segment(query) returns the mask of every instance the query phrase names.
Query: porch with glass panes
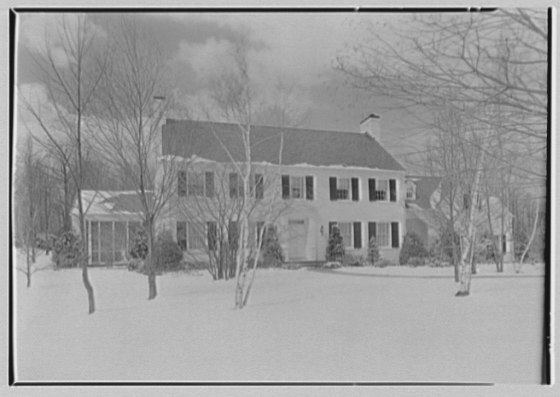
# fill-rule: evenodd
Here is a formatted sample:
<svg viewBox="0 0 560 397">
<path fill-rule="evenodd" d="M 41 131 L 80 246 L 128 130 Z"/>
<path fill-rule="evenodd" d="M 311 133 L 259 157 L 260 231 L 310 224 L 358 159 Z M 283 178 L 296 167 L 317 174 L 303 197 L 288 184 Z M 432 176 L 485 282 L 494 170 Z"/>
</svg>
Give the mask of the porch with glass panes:
<svg viewBox="0 0 560 397">
<path fill-rule="evenodd" d="M 142 228 L 141 223 L 137 221 L 110 221 L 88 220 L 86 223 L 86 239 L 88 243 L 88 264 L 101 265 L 107 265 L 123 263 L 127 261 L 132 244 L 132 240 L 135 233 Z"/>
</svg>

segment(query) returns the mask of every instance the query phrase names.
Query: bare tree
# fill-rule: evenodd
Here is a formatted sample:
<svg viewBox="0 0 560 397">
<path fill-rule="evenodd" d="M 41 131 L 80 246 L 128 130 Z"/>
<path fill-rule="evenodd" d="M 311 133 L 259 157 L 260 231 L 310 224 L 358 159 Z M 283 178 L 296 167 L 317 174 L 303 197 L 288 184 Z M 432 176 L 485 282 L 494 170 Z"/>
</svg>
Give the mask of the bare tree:
<svg viewBox="0 0 560 397">
<path fill-rule="evenodd" d="M 161 153 L 161 122 L 171 102 L 165 96 L 165 67 L 158 45 L 151 40 L 146 33 L 141 31 L 133 18 L 122 17 L 113 34 L 112 53 L 112 65 L 104 80 L 102 94 L 97 104 L 98 117 L 91 121 L 90 126 L 97 151 L 106 162 L 114 165 L 127 183 L 133 187 L 141 204 L 144 228 L 147 236 L 149 251 L 144 266 L 148 280 L 148 299 L 154 299 L 157 295 L 155 260 L 153 256 L 156 233 L 156 222 L 167 202 L 173 195 L 176 187 L 172 161 L 160 159 Z"/>
<path fill-rule="evenodd" d="M 501 153 L 483 146 L 487 158 L 494 157 L 501 169 L 508 167 L 523 181 L 536 181 L 544 185 L 546 176 L 547 116 L 547 100 L 548 30 L 546 12 L 542 10 L 514 9 L 500 9 L 489 13 L 437 14 L 413 15 L 408 23 L 382 30 L 373 25 L 368 25 L 369 37 L 344 51 L 337 59 L 337 68 L 347 79 L 348 83 L 376 96 L 385 96 L 395 106 L 411 110 L 430 125 L 442 109 L 451 109 L 489 127 L 489 141 L 501 139 Z M 485 112 L 484 107 L 492 107 L 495 111 Z"/>
<path fill-rule="evenodd" d="M 31 276 L 35 272 L 36 252 L 36 236 L 38 224 L 38 207 L 40 203 L 37 199 L 40 165 L 37 157 L 37 153 L 33 151 L 33 142 L 31 137 L 27 137 L 24 149 L 19 153 L 18 160 L 18 166 L 16 169 L 16 188 L 14 193 L 15 203 L 16 234 L 20 243 L 25 251 L 26 261 L 25 266 L 18 265 L 17 269 L 25 274 L 27 282 L 27 287 L 31 287 Z"/>
<path fill-rule="evenodd" d="M 76 192 L 80 234 L 82 238 L 82 254 L 79 260 L 82 270 L 82 280 L 88 296 L 88 311 L 91 315 L 95 310 L 94 292 L 88 276 L 87 259 L 87 243 L 85 239 L 85 211 L 81 194 L 84 184 L 85 174 L 83 156 L 85 138 L 84 127 L 84 119 L 90 114 L 91 106 L 106 68 L 107 57 L 100 53 L 96 33 L 84 15 L 76 15 L 72 18 L 62 15 L 53 38 L 45 31 L 45 51 L 33 57 L 41 72 L 41 82 L 44 86 L 51 106 L 47 115 L 38 108 L 27 98 L 22 98 L 25 107 L 33 117 L 41 133 L 34 136 L 42 145 L 52 147 L 63 164 L 64 172 L 69 174 Z M 50 120 L 53 112 L 55 116 L 54 123 Z"/>
<path fill-rule="evenodd" d="M 282 159 L 283 135 L 279 135 L 280 142 L 277 165 L 264 167 L 254 162 L 254 151 L 257 144 L 253 131 L 256 124 L 265 118 L 274 116 L 275 120 L 286 123 L 289 118 L 293 124 L 295 118 L 290 109 L 277 102 L 270 102 L 263 98 L 262 91 L 251 76 L 247 56 L 248 44 L 246 41 L 234 46 L 225 69 L 211 80 L 211 98 L 214 108 L 205 112 L 213 119 L 224 120 L 234 124 L 236 129 L 232 133 L 238 141 L 242 152 L 237 159 L 228 147 L 215 135 L 219 144 L 230 160 L 224 168 L 218 170 L 222 177 L 217 186 L 217 194 L 224 195 L 223 199 L 204 202 L 199 201 L 198 207 L 191 207 L 190 212 L 200 210 L 200 214 L 212 212 L 221 226 L 217 232 L 221 247 L 228 247 L 215 261 L 223 261 L 230 252 L 230 262 L 234 263 L 236 284 L 235 293 L 235 307 L 241 309 L 247 304 L 257 267 L 260 251 L 256 241 L 264 241 L 256 238 L 257 233 L 263 235 L 265 229 L 273 223 L 288 203 L 280 199 L 279 182 Z M 236 173 L 238 180 L 238 184 L 235 195 L 231 195 L 228 187 L 229 177 L 223 177 L 224 173 Z M 256 188 L 261 182 L 263 187 L 274 184 L 276 188 L 270 188 L 263 198 L 256 196 Z M 255 228 L 252 224 L 253 220 L 263 221 L 261 228 Z M 226 225 L 231 220 L 235 230 Z M 223 244 L 227 236 L 230 246 Z M 258 182 L 257 175 L 262 175 L 263 179 Z M 271 163 L 277 162 L 271 158 Z"/>
<path fill-rule="evenodd" d="M 229 163 L 215 164 L 209 169 L 208 163 L 203 161 L 199 169 L 196 162 L 191 163 L 189 169 L 183 167 L 183 185 L 180 189 L 178 204 L 179 211 L 188 222 L 182 226 L 180 242 L 184 250 L 192 245 L 204 251 L 207 258 L 208 269 L 214 279 L 228 279 L 236 276 L 235 260 L 239 246 L 237 239 L 239 222 L 242 213 L 241 209 L 245 206 L 249 207 L 246 212 L 249 217 L 249 257 L 252 264 L 251 279 L 253 281 L 261 249 L 263 230 L 271 227 L 280 215 L 289 208 L 290 202 L 281 198 L 280 184 L 281 178 L 280 155 L 278 164 L 255 164 L 251 178 L 249 195 L 245 194 L 236 174 L 231 173 L 236 168 Z M 187 249 L 187 259 L 196 262 L 201 261 L 200 256 Z M 217 131 L 210 130 L 206 133 L 218 135 Z M 283 138 L 278 136 L 281 147 Z M 248 292 L 243 300 L 248 301 Z M 251 281 L 246 290 L 250 290 Z M 197 241 L 191 236 L 198 236 Z"/>
</svg>

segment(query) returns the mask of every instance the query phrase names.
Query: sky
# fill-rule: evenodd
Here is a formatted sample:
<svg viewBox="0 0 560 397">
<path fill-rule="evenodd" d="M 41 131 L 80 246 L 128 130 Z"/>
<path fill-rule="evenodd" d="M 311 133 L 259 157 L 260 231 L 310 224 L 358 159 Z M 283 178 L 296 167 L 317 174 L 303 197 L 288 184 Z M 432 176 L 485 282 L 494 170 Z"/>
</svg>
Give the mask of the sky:
<svg viewBox="0 0 560 397">
<path fill-rule="evenodd" d="M 164 55 L 176 87 L 183 92 L 185 101 L 197 101 L 207 93 L 207 79 L 223 67 L 223 59 L 235 44 L 244 38 L 249 44 L 248 55 L 252 77 L 271 95 L 277 95 L 275 88 L 279 81 L 291 87 L 289 101 L 302 116 L 300 127 L 314 129 L 359 132 L 359 122 L 372 112 L 381 116 L 382 143 L 395 155 L 417 150 L 418 142 L 426 136 L 405 112 L 385 109 L 386 101 L 357 90 L 346 84 L 341 73 L 335 70 L 336 57 L 361 40 L 367 39 L 366 26 L 372 24 L 378 29 L 387 28 L 391 24 L 404 22 L 413 14 L 335 13 L 210 13 L 177 12 L 173 13 L 136 13 L 137 22 L 157 44 Z M 57 26 L 55 14 L 24 13 L 18 15 L 17 85 L 20 92 L 31 93 L 39 102 L 42 97 L 40 83 L 32 56 L 41 51 L 45 36 Z M 87 13 L 87 20 L 103 38 L 111 34 L 111 24 L 117 22 L 120 15 L 116 13 Z"/>
</svg>

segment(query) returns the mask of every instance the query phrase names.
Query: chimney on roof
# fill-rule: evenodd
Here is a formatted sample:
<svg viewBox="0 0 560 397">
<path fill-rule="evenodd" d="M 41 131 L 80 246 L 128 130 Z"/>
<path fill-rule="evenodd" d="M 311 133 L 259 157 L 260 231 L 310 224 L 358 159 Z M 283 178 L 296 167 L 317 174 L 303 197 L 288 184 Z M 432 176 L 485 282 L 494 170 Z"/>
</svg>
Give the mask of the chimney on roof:
<svg viewBox="0 0 560 397">
<path fill-rule="evenodd" d="M 373 138 L 379 143 L 380 141 L 380 116 L 376 115 L 372 113 L 360 122 L 360 132 L 368 135 Z"/>
</svg>

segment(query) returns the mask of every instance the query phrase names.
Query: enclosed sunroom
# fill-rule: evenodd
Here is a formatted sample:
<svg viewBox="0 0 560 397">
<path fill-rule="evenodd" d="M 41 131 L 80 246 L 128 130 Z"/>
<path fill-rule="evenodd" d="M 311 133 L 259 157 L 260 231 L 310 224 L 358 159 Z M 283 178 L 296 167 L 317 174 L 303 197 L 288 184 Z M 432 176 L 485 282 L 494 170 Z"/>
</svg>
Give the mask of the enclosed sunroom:
<svg viewBox="0 0 560 397">
<path fill-rule="evenodd" d="M 85 214 L 85 236 L 88 246 L 88 265 L 116 265 L 126 263 L 130 258 L 129 254 L 133 239 L 136 233 L 142 228 L 140 204 L 137 194 L 133 191 L 83 191 L 82 195 Z M 79 223 L 78 210 L 74 209 L 73 215 L 75 231 L 79 231 Z"/>
</svg>

